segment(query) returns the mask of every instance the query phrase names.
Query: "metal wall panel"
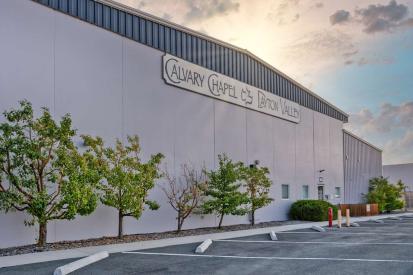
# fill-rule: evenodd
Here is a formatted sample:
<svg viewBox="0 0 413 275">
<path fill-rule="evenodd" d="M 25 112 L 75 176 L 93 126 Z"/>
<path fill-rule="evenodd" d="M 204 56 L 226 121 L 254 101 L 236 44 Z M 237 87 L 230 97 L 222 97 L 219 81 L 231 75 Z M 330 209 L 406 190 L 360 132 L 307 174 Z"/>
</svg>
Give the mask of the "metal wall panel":
<svg viewBox="0 0 413 275">
<path fill-rule="evenodd" d="M 345 131 L 343 135 L 344 153 L 344 197 L 345 203 L 360 203 L 364 201 L 364 196 L 368 191 L 369 180 L 375 177 L 382 176 L 382 152 L 366 142 Z"/>
<path fill-rule="evenodd" d="M 124 36 L 146 45 L 177 56 L 189 61 L 242 81 L 259 88 L 279 95 L 306 107 L 342 121 L 347 122 L 347 115 L 317 98 L 283 76 L 268 68 L 262 62 L 226 46 L 191 35 L 173 27 L 168 27 L 161 24 L 120 9 L 105 3 L 101 3 L 97 0 L 32 0 L 80 19 Z"/>
</svg>

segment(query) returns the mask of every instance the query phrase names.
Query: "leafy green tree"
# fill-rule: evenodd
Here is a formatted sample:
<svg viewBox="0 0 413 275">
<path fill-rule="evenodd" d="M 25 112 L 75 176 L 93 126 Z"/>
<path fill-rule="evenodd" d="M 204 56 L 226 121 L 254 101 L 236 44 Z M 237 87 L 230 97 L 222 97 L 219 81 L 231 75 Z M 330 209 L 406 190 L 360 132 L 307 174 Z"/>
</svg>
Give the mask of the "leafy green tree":
<svg viewBox="0 0 413 275">
<path fill-rule="evenodd" d="M 225 155 L 218 155 L 219 163 L 219 170 L 206 172 L 207 173 L 208 181 L 207 187 L 205 191 L 205 195 L 208 196 L 207 200 L 201 205 L 203 213 L 208 214 L 214 213 L 220 218 L 218 228 L 221 228 L 223 219 L 225 215 L 245 215 L 248 211 L 246 205 L 248 202 L 248 195 L 240 191 L 241 183 L 238 181 L 241 179 L 240 174 L 240 170 L 242 166 L 242 162 L 234 163 Z"/>
<path fill-rule="evenodd" d="M 251 215 L 251 225 L 255 225 L 255 212 L 259 209 L 266 206 L 271 203 L 273 199 L 269 197 L 270 188 L 273 182 L 268 178 L 269 173 L 269 169 L 266 167 L 257 167 L 257 165 L 251 165 L 250 167 L 246 166 L 242 166 L 241 171 L 241 178 L 244 182 L 244 187 L 246 187 L 247 192 L 249 199 L 249 211 Z"/>
<path fill-rule="evenodd" d="M 147 199 L 149 191 L 154 187 L 156 179 L 160 178 L 159 165 L 163 157 L 160 153 L 151 156 L 150 160 L 145 163 L 139 159 L 140 148 L 138 136 L 127 136 L 128 144 L 125 146 L 121 141 L 117 140 L 114 148 L 105 147 L 103 141 L 100 137 L 82 136 L 84 140 L 85 145 L 89 147 L 87 151 L 95 157 L 97 166 L 104 180 L 100 186 L 102 192 L 101 197 L 101 202 L 105 205 L 118 209 L 118 237 L 123 238 L 123 218 L 130 216 L 139 219 L 146 205 L 152 210 L 156 210 L 160 207 L 155 201 L 151 201 Z"/>
<path fill-rule="evenodd" d="M 0 124 L 0 208 L 6 212 L 15 210 L 28 213 L 32 219 L 24 221 L 26 225 L 38 224 L 39 228 L 37 245 L 41 248 L 45 246 L 47 239 L 47 222 L 53 220 L 74 219 L 77 214 L 87 215 L 93 212 L 97 204 L 97 197 L 94 191 L 94 186 L 99 180 L 99 174 L 89 162 L 87 156 L 79 153 L 73 141 L 76 132 L 72 127 L 72 121 L 68 114 L 62 117 L 59 123 L 55 121 L 47 108 L 43 108 L 41 114 L 38 118 L 34 117 L 32 105 L 27 101 L 20 101 L 20 108 L 4 112 L 5 122 Z"/>
<path fill-rule="evenodd" d="M 378 203 L 380 212 L 390 212 L 390 211 L 403 208 L 405 202 L 401 198 L 405 188 L 404 184 L 400 181 L 394 185 L 389 183 L 387 178 L 381 177 L 377 177 L 369 180 L 369 191 L 366 197 L 368 203 Z"/>
</svg>

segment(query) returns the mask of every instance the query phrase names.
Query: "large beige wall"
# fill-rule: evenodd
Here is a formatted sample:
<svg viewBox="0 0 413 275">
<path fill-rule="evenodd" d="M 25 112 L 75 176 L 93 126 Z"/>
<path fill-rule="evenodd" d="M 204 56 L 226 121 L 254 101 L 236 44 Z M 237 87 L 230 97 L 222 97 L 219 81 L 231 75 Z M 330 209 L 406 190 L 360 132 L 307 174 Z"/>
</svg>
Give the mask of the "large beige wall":
<svg viewBox="0 0 413 275">
<path fill-rule="evenodd" d="M 197 166 L 216 167 L 216 154 L 225 152 L 232 158 L 249 164 L 258 159 L 261 164 L 270 168 L 273 185 L 271 192 L 274 202 L 269 206 L 257 212 L 258 221 L 285 220 L 291 203 L 300 198 L 302 185 L 310 185 L 310 198 L 317 199 L 318 170 L 325 169 L 324 177 L 325 193 L 332 195 L 336 186 L 343 188 L 343 149 L 342 122 L 302 107 L 302 122 L 296 124 L 164 84 L 161 74 L 161 58 L 163 53 L 26 0 L 0 0 L 0 104 L 0 112 L 18 105 L 17 101 L 24 98 L 30 100 L 36 108 L 48 106 L 56 117 L 70 112 L 75 127 L 82 133 L 102 136 L 110 145 L 117 138 L 125 139 L 127 134 L 139 134 L 143 148 L 143 159 L 154 153 L 161 152 L 166 156 L 165 162 L 172 173 L 178 173 L 181 163 L 190 162 Z M 116 212 L 112 209 L 101 206 L 91 216 L 78 218 L 73 221 L 50 222 L 48 241 L 70 240 L 111 235 L 116 235 Z M 169 207 L 158 186 L 150 195 L 162 205 L 156 212 L 146 211 L 139 221 L 127 218 L 125 222 L 125 233 L 134 233 L 173 230 L 176 224 L 174 211 Z M 0 247 L 33 243 L 36 236 L 35 228 L 28 228 L 23 225 L 24 215 L 20 213 L 0 214 Z M 185 228 L 212 226 L 218 224 L 215 216 L 192 216 L 186 224 Z M 225 217 L 224 224 L 248 223 L 246 217 Z M 290 200 L 281 200 L 281 184 L 290 184 Z M 333 204 L 341 199 L 332 199 Z"/>
</svg>

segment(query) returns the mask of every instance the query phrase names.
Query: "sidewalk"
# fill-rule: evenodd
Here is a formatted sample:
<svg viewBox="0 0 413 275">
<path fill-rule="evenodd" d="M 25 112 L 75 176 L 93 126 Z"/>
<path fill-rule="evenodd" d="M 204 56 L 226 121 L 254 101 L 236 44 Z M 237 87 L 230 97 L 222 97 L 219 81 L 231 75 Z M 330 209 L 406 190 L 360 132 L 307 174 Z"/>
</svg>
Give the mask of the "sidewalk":
<svg viewBox="0 0 413 275">
<path fill-rule="evenodd" d="M 110 253 L 138 250 L 183 244 L 201 242 L 207 239 L 213 239 L 211 240 L 242 237 L 246 236 L 269 233 L 271 231 L 278 232 L 292 230 L 309 228 L 314 225 L 323 226 L 327 226 L 328 222 L 312 222 L 263 228 L 226 232 L 192 236 L 181 237 L 137 242 L 87 247 L 72 249 L 42 252 L 0 257 L 0 268 L 4 267 L 28 264 L 42 262 L 72 258 L 78 258 L 87 256 L 102 251 L 106 251 Z M 407 213 L 393 214 L 364 217 L 351 217 L 352 222 L 364 221 L 372 219 L 381 219 L 389 217 L 393 217 L 409 215 L 413 215 L 413 213 Z"/>
</svg>

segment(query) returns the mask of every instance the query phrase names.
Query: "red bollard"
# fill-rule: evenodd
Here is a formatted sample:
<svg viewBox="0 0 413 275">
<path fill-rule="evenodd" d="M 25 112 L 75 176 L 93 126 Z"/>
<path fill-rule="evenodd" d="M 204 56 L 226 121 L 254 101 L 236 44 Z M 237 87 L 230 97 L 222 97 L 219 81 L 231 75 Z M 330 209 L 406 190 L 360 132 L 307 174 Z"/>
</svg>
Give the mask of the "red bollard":
<svg viewBox="0 0 413 275">
<path fill-rule="evenodd" d="M 329 207 L 328 210 L 328 222 L 329 222 L 328 226 L 331 227 L 333 226 L 333 211 L 331 207 Z"/>
</svg>

